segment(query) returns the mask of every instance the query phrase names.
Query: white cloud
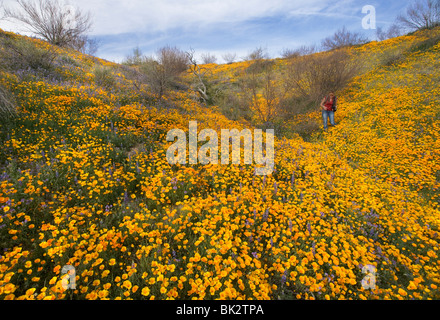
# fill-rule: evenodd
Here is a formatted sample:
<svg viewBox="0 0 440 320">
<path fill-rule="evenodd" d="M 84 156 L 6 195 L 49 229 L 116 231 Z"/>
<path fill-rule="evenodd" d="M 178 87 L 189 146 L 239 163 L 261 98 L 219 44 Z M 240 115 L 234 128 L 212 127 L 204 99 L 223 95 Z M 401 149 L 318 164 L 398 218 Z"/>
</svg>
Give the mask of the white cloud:
<svg viewBox="0 0 440 320">
<path fill-rule="evenodd" d="M 296 16 L 298 17 L 311 16 L 309 17 L 316 16 L 336 18 L 347 18 L 352 17 L 361 11 L 362 6 L 358 4 L 354 3 L 354 0 L 342 0 L 338 1 L 322 1 L 311 5 L 298 8 L 289 12 L 289 16 Z"/>
<path fill-rule="evenodd" d="M 93 13 L 95 22 L 94 34 L 116 34 L 132 32 L 152 32 L 165 31 L 177 28 L 194 28 L 220 24 L 232 24 L 267 16 L 284 15 L 295 10 L 310 10 L 314 12 L 318 9 L 324 7 L 328 0 L 310 0 L 305 3 L 301 0 L 249 0 L 245 1 L 231 0 L 152 0 L 145 1 L 135 0 L 122 1 L 118 0 L 101 0 L 97 1 L 77 0 L 70 0 L 70 2 Z"/>
<path fill-rule="evenodd" d="M 362 6 L 367 3 L 362 0 L 199 0 L 58 0 L 92 13 L 94 25 L 91 35 L 103 41 L 99 51 L 99 55 L 115 60 L 123 59 L 136 45 L 142 47 L 144 53 L 151 54 L 158 48 L 167 44 L 176 45 L 184 49 L 193 48 L 198 52 L 214 52 L 219 58 L 224 52 L 236 52 L 238 57 L 241 57 L 257 46 L 267 47 L 273 56 L 286 47 L 292 48 L 304 44 L 312 44 L 329 35 L 343 25 L 355 30 L 361 28 Z M 402 5 L 402 1 L 394 0 L 384 3 L 377 0 L 369 0 L 371 4 L 378 6 L 378 17 L 395 16 L 394 10 Z M 0 20 L 0 28 L 11 31 L 23 31 L 10 23 Z M 16 0 L 2 0 L 8 7 Z"/>
<path fill-rule="evenodd" d="M 338 1 L 324 0 L 223 0 L 127 0 L 59 0 L 65 3 L 73 5 L 92 13 L 94 22 L 93 35 L 104 35 L 130 33 L 136 32 L 143 33 L 156 33 L 176 29 L 195 30 L 225 24 L 235 24 L 264 17 L 283 16 L 307 16 L 327 14 L 340 14 L 347 11 L 353 4 L 353 0 L 342 0 Z M 1 21 L 0 26 L 6 29 L 12 29 L 14 25 Z M 3 0 L 4 4 L 9 6 L 14 4 L 16 0 Z"/>
</svg>

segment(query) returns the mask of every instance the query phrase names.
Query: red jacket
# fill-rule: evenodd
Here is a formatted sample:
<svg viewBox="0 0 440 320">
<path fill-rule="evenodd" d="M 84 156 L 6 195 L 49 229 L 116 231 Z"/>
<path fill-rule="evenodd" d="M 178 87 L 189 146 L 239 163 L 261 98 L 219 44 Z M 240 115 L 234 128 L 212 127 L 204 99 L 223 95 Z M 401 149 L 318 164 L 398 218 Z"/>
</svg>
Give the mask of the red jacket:
<svg viewBox="0 0 440 320">
<path fill-rule="evenodd" d="M 336 95 L 335 98 L 334 96 L 332 100 L 330 97 L 326 97 L 326 99 L 324 103 L 325 110 L 330 111 L 332 111 L 334 106 L 336 106 L 337 100 Z"/>
</svg>

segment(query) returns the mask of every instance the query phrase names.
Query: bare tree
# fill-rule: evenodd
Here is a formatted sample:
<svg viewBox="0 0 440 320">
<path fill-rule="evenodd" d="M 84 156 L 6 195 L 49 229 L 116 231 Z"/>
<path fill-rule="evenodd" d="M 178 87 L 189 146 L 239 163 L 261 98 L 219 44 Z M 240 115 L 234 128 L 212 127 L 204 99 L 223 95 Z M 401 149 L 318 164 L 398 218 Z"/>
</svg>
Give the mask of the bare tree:
<svg viewBox="0 0 440 320">
<path fill-rule="evenodd" d="M 90 31 L 92 26 L 92 21 L 90 13 L 84 13 L 79 9 L 72 6 L 63 5 L 59 0 L 39 0 L 35 1 L 23 0 L 15 0 L 19 8 L 13 9 L 7 7 L 3 9 L 4 18 L 13 21 L 17 21 L 24 25 L 25 29 L 24 31 L 28 31 L 54 45 L 73 48 L 79 50 L 83 49 L 87 44 L 87 40 L 86 33 Z"/>
<path fill-rule="evenodd" d="M 387 31 L 383 30 L 383 28 L 379 27 L 378 27 L 376 31 L 376 35 L 378 40 L 381 41 L 392 38 L 397 37 L 402 35 L 402 31 L 400 27 L 396 24 L 392 24 L 388 29 Z"/>
<path fill-rule="evenodd" d="M 237 56 L 236 53 L 227 53 L 222 55 L 223 60 L 228 64 L 231 64 L 236 61 Z"/>
<path fill-rule="evenodd" d="M 331 91 L 335 92 L 343 89 L 354 76 L 358 73 L 360 66 L 359 62 L 355 62 L 345 49 L 338 50 L 300 57 L 291 61 L 288 67 L 287 84 L 292 90 L 294 94 L 295 105 L 290 106 L 294 109 L 292 112 L 304 112 L 308 108 L 314 108 L 324 95 Z"/>
<path fill-rule="evenodd" d="M 78 43 L 72 47 L 77 48 L 78 48 L 79 51 L 85 54 L 91 55 L 95 55 L 98 50 L 100 45 L 100 41 L 96 39 L 91 38 L 87 36 L 83 36 L 78 38 Z"/>
<path fill-rule="evenodd" d="M 145 75 L 146 80 L 153 90 L 157 95 L 159 100 L 162 99 L 164 92 L 165 94 L 166 89 L 176 84 L 181 74 L 188 69 L 189 63 L 187 54 L 176 47 L 167 46 L 158 50 L 155 58 L 146 58 L 144 63 L 140 67 L 141 72 Z"/>
<path fill-rule="evenodd" d="M 254 60 L 253 64 L 246 69 L 243 77 L 240 78 L 239 85 L 241 92 L 242 102 L 256 114 L 261 124 L 268 124 L 273 122 L 283 111 L 285 101 L 289 92 L 289 88 L 283 84 L 275 70 L 275 63 L 271 60 L 257 59 L 259 60 Z"/>
<path fill-rule="evenodd" d="M 194 56 L 194 50 L 193 52 L 192 50 L 187 53 L 188 59 L 190 63 L 190 70 L 191 72 L 196 78 L 192 86 L 192 89 L 199 94 L 202 101 L 206 103 L 206 102 L 210 100 L 210 98 L 208 94 L 208 89 L 204 79 L 205 77 L 206 71 L 202 71 L 202 70 L 198 64 Z"/>
<path fill-rule="evenodd" d="M 332 50 L 345 47 L 356 45 L 364 44 L 369 41 L 368 38 L 359 33 L 353 32 L 348 31 L 345 26 L 337 31 L 336 31 L 334 35 L 326 38 L 322 41 L 322 48 L 325 50 Z"/>
<path fill-rule="evenodd" d="M 435 27 L 440 25 L 440 0 L 417 0 L 412 3 L 406 10 L 406 14 L 398 16 L 397 21 L 403 27 L 408 29 L 413 30 L 425 29 Z"/>
<path fill-rule="evenodd" d="M 266 49 L 262 48 L 263 47 L 258 47 L 253 51 L 243 58 L 243 60 L 257 60 L 268 59 L 269 57 L 268 53 L 267 53 Z"/>
<path fill-rule="evenodd" d="M 283 52 L 282 50 L 281 55 L 282 57 L 287 59 L 294 58 L 315 53 L 317 50 L 316 51 L 316 46 L 312 45 L 313 46 L 306 46 L 304 45 L 296 49 L 283 49 Z"/>
<path fill-rule="evenodd" d="M 208 53 L 201 55 L 202 61 L 205 64 L 212 64 L 217 62 L 217 60 L 216 56 Z"/>
</svg>

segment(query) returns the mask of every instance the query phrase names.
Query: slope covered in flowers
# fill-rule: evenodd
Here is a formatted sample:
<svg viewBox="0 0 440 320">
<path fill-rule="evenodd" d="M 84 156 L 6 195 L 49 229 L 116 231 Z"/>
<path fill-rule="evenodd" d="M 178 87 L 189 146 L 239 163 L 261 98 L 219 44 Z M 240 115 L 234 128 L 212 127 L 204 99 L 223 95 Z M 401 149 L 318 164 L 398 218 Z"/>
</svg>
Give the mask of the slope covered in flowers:
<svg viewBox="0 0 440 320">
<path fill-rule="evenodd" d="M 423 41 L 423 33 L 359 47 L 359 54 L 370 59 L 370 70 L 355 80 L 340 96 L 339 125 L 326 134 L 316 134 L 313 142 L 277 137 L 275 148 L 275 172 L 268 177 L 254 176 L 254 166 L 242 165 L 170 166 L 166 159 L 166 135 L 169 129 L 179 128 L 187 130 L 189 121 L 198 121 L 200 128 L 224 129 L 243 128 L 242 124 L 228 120 L 213 108 L 208 109 L 191 99 L 191 93 L 184 91 L 170 92 L 161 106 L 145 102 L 123 74 L 117 74 L 118 80 L 110 89 L 97 85 L 92 69 L 96 66 L 118 67 L 113 64 L 71 52 L 61 52 L 75 62 L 75 73 L 65 68 L 60 80 L 2 72 L 0 82 L 13 93 L 20 108 L 20 118 L 0 125 L 1 152 L 0 207 L 0 299 L 366 299 L 419 299 L 440 298 L 439 242 L 440 210 L 438 206 L 439 168 L 439 93 L 438 89 L 440 48 L 438 44 L 425 50 L 405 51 L 398 63 L 385 66 L 377 60 L 387 48 L 411 47 L 413 42 Z M 63 290 L 62 267 L 73 265 L 76 273 L 76 290 Z M 368 264 L 377 270 L 375 289 L 364 289 L 361 284 Z M 221 72 L 234 72 L 234 65 L 218 67 Z M 316 113 L 304 117 L 320 117 Z"/>
</svg>

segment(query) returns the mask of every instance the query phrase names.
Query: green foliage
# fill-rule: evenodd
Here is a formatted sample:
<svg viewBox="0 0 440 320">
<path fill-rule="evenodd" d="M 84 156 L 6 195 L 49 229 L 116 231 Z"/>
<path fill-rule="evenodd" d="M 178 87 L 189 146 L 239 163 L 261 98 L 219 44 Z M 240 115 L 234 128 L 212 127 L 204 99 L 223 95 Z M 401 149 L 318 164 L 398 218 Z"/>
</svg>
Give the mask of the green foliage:
<svg viewBox="0 0 440 320">
<path fill-rule="evenodd" d="M 133 50 L 132 54 L 128 55 L 124 61 L 122 63 L 123 65 L 132 66 L 138 66 L 145 62 L 146 58 L 143 54 L 139 47 L 138 47 L 134 49 Z"/>
<path fill-rule="evenodd" d="M 244 120 L 246 121 L 250 121 L 252 117 L 251 111 L 244 102 L 240 98 L 237 92 L 231 91 L 221 91 L 221 94 L 214 98 L 214 102 L 213 103 L 218 105 L 222 113 L 229 119 L 236 121 Z"/>
<path fill-rule="evenodd" d="M 113 72 L 112 68 L 104 66 L 98 66 L 93 69 L 93 73 L 95 78 L 95 83 L 99 86 L 109 89 L 115 86 L 116 82 L 116 78 Z"/>
<path fill-rule="evenodd" d="M 64 67 L 80 67 L 81 65 L 81 63 L 72 57 L 71 57 L 67 55 L 60 55 L 57 60 L 57 63 L 63 66 Z"/>
<path fill-rule="evenodd" d="M 430 37 L 427 39 L 417 43 L 411 47 L 410 51 L 413 52 L 424 52 L 429 50 L 435 46 L 440 42 L 440 34 L 436 34 L 432 37 Z"/>
<path fill-rule="evenodd" d="M 384 53 L 381 58 L 381 64 L 385 66 L 389 67 L 397 65 L 403 61 L 406 57 L 406 55 L 404 51 L 400 49 L 396 49 L 398 50 L 390 50 Z"/>
</svg>

